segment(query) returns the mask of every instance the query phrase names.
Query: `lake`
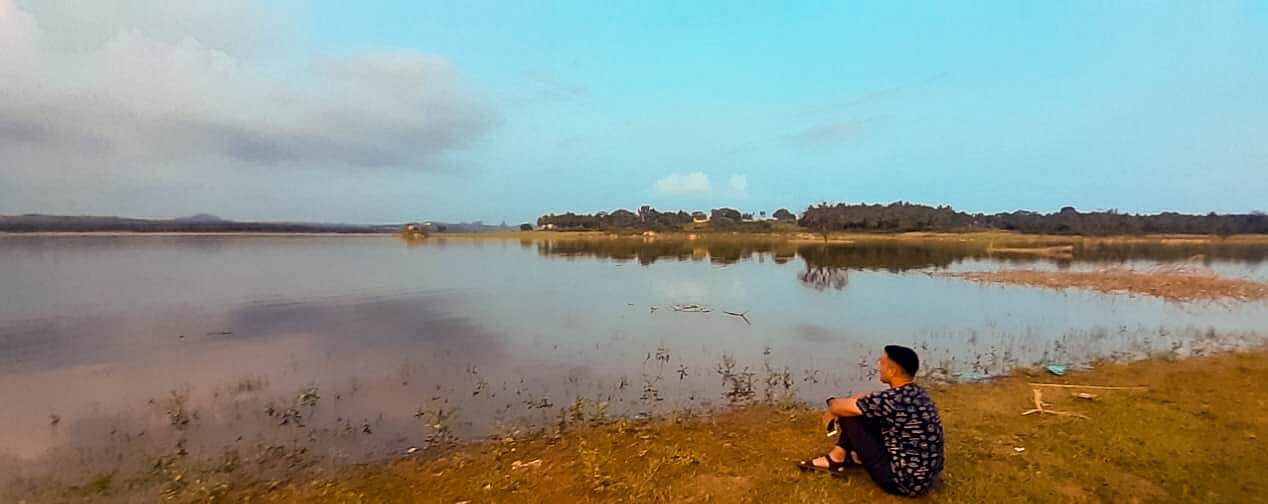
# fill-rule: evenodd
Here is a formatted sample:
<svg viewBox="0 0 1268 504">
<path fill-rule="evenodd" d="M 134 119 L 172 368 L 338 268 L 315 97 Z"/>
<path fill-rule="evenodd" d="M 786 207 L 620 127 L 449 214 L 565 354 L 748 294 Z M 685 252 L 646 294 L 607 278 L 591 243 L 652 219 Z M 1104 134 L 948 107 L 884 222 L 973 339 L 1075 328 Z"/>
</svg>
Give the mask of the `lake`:
<svg viewBox="0 0 1268 504">
<path fill-rule="evenodd" d="M 704 411 L 734 403 L 768 400 L 817 400 L 877 386 L 872 368 L 883 344 L 913 345 L 935 379 L 974 379 L 1020 366 L 1054 362 L 1075 365 L 1101 358 L 1131 359 L 1160 354 L 1180 357 L 1257 345 L 1268 331 L 1268 303 L 1171 303 L 1152 298 L 977 284 L 929 273 L 1017 268 L 1159 267 L 1191 259 L 1224 275 L 1268 280 L 1265 250 L 1210 246 L 1077 249 L 1073 259 L 1003 258 L 956 246 L 883 243 L 839 245 L 631 240 L 553 241 L 439 238 L 408 242 L 389 236 L 0 236 L 0 473 L 32 478 L 51 471 L 84 475 L 175 453 L 193 457 L 288 450 L 330 464 L 384 457 L 464 439 L 555 425 L 581 417 L 654 415 L 671 411 Z"/>
</svg>

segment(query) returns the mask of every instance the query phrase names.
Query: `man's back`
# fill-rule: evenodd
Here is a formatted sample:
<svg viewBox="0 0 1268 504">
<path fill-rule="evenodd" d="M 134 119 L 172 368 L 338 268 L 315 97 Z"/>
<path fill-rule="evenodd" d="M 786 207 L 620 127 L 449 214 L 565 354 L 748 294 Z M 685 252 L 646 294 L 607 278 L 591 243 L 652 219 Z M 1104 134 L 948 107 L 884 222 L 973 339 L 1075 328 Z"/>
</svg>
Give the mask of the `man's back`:
<svg viewBox="0 0 1268 504">
<path fill-rule="evenodd" d="M 916 495 L 926 492 L 943 467 L 943 430 L 936 407 L 923 388 L 913 383 L 873 393 L 858 399 L 857 403 L 864 419 L 876 422 L 881 430 L 882 440 L 889 455 L 895 482 L 905 494 Z"/>
</svg>

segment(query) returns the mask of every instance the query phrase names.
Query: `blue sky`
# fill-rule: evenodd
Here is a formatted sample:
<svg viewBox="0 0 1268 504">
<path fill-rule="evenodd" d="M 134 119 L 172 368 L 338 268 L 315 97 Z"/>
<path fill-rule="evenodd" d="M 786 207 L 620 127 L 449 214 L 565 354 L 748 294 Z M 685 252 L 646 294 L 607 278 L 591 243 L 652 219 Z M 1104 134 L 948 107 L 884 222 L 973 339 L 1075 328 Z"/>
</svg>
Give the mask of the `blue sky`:
<svg viewBox="0 0 1268 504">
<path fill-rule="evenodd" d="M 129 177 L 142 189 L 110 188 L 111 196 L 42 203 L 29 196 L 23 209 L 0 203 L 0 212 L 76 210 L 85 212 L 167 215 L 208 211 L 236 218 L 295 219 L 391 222 L 419 217 L 447 220 L 530 221 L 543 212 L 638 207 L 701 209 L 727 205 L 748 210 L 799 209 L 818 201 L 883 202 L 898 200 L 951 205 L 968 211 L 1055 210 L 1062 206 L 1130 211 L 1239 212 L 1268 209 L 1268 39 L 1268 5 L 1264 2 L 1079 2 L 807 3 L 761 6 L 695 2 L 322 2 L 275 2 L 265 11 L 205 22 L 220 25 L 247 18 L 260 25 L 261 41 L 244 49 L 211 42 L 198 46 L 225 52 L 243 68 L 318 96 L 340 84 L 311 70 L 323 61 L 369 54 L 420 54 L 446 74 L 445 80 L 400 81 L 441 91 L 400 106 L 412 114 L 441 116 L 400 130 L 423 135 L 426 152 L 405 152 L 418 142 L 406 137 L 382 147 L 360 137 L 347 145 L 402 154 L 335 161 L 289 156 L 275 136 L 251 139 L 255 123 L 271 124 L 270 114 L 250 119 L 232 138 L 248 137 L 251 155 L 230 154 L 233 167 L 170 172 L 175 161 L 166 155 Z M 329 99 L 348 108 L 324 117 L 359 115 L 358 100 L 379 101 L 361 91 Z M 144 13 L 130 25 L 142 33 L 165 20 Z M 319 137 L 339 146 L 352 132 L 332 129 Z M 366 115 L 367 125 L 408 120 Z M 37 23 L 60 14 L 29 9 Z M 270 156 L 255 156 L 258 145 L 267 145 Z M 404 92 L 377 82 L 371 89 Z M 196 150 L 194 158 L 224 154 Z M 397 138 L 395 129 L 375 135 Z"/>
</svg>

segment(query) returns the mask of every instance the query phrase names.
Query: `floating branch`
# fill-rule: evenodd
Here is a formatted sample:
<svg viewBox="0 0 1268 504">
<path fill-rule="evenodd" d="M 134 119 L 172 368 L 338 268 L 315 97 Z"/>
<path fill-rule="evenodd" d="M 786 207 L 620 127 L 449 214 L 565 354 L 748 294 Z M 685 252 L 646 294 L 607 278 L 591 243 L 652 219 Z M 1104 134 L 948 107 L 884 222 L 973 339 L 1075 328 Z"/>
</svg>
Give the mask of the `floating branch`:
<svg viewBox="0 0 1268 504">
<path fill-rule="evenodd" d="M 676 304 L 669 307 L 674 311 L 679 312 L 704 313 L 708 313 L 712 311 L 712 309 L 703 305 L 693 304 Z"/>
<path fill-rule="evenodd" d="M 748 325 L 752 325 L 750 320 L 748 319 L 747 314 L 749 312 L 744 312 L 740 313 L 728 311 L 723 311 L 725 314 L 738 317 L 744 320 Z"/>
</svg>

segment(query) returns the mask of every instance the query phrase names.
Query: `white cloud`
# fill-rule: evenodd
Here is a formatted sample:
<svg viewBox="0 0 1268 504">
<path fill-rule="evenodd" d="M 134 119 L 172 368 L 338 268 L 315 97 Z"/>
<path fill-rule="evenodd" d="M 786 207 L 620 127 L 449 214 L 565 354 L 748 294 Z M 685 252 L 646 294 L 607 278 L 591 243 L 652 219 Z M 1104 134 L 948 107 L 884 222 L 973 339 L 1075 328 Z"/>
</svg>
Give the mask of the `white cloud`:
<svg viewBox="0 0 1268 504">
<path fill-rule="evenodd" d="M 737 174 L 731 176 L 729 182 L 732 190 L 737 193 L 746 193 L 748 188 L 748 183 L 746 175 Z"/>
<path fill-rule="evenodd" d="M 656 181 L 654 185 L 655 192 L 668 195 L 678 195 L 706 193 L 710 191 L 710 182 L 708 176 L 701 172 L 693 172 L 691 173 L 674 173 L 667 176 Z"/>
<path fill-rule="evenodd" d="M 288 32 L 256 1 L 176 2 L 148 0 L 121 3 L 80 0 L 22 3 L 0 0 L 0 115 L 0 200 L 9 202 L 2 210 L 57 210 L 41 203 L 38 188 L 59 185 L 67 197 L 76 191 L 91 198 L 147 187 L 209 186 L 219 188 L 234 187 L 246 176 L 261 178 L 273 168 L 290 168 L 287 178 L 307 169 L 361 171 L 368 169 L 437 170 L 447 155 L 478 140 L 499 121 L 496 111 L 464 85 L 455 66 L 443 58 L 414 51 L 374 51 L 330 57 L 318 55 L 282 72 L 259 59 L 260 45 Z"/>
</svg>

